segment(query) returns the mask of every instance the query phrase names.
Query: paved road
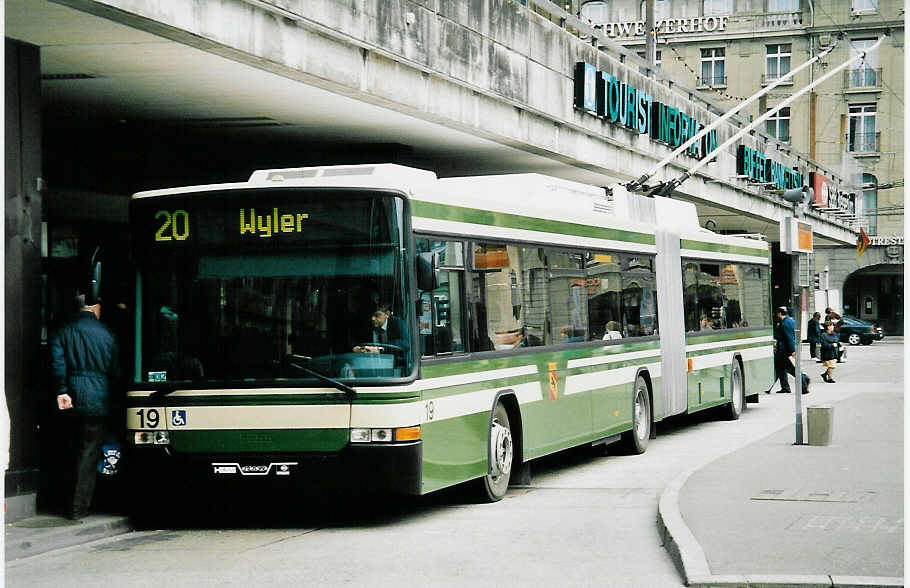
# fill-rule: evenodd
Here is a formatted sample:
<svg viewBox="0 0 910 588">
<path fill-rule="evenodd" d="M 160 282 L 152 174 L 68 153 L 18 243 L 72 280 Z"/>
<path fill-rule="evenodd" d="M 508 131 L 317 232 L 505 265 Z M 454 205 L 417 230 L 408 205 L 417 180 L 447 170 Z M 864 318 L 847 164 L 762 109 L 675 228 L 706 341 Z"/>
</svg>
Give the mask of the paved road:
<svg viewBox="0 0 910 588">
<path fill-rule="evenodd" d="M 645 587 L 682 586 L 680 576 L 661 544 L 655 521 L 660 492 L 677 475 L 784 429 L 794 423 L 792 395 L 762 395 L 759 405 L 750 405 L 740 421 L 728 422 L 705 415 L 658 425 L 658 435 L 643 456 L 597 456 L 590 450 L 568 452 L 535 463 L 532 486 L 514 489 L 497 505 L 470 504 L 458 492 L 446 492 L 416 500 L 354 504 L 332 499 L 315 504 L 301 500 L 276 500 L 249 515 L 246 504 L 216 505 L 204 527 L 142 532 L 30 558 L 7 565 L 7 586 L 247 586 L 251 585 L 406 586 L 494 586 L 531 585 Z M 838 382 L 856 381 L 857 385 L 828 387 L 815 382 L 806 403 L 833 402 L 863 393 L 865 378 L 874 373 L 902 381 L 903 345 L 887 341 L 851 349 L 849 361 L 837 371 Z M 814 363 L 805 362 L 808 373 L 818 372 Z M 179 483 L 163 490 L 179 493 Z"/>
</svg>

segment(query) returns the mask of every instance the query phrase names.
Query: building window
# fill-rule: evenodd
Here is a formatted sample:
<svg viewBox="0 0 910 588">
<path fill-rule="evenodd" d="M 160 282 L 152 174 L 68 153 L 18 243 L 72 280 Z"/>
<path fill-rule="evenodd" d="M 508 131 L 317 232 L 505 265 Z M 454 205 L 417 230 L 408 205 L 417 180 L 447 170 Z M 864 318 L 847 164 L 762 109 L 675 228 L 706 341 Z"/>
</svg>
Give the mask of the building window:
<svg viewBox="0 0 910 588">
<path fill-rule="evenodd" d="M 876 103 L 869 104 L 858 104 L 849 106 L 849 119 L 848 152 L 878 152 L 878 134 L 876 130 Z"/>
<path fill-rule="evenodd" d="M 670 4 L 669 0 L 655 0 L 654 5 L 654 16 L 655 22 L 669 18 L 670 14 Z M 640 7 L 641 20 L 646 21 L 646 1 L 642 0 Z"/>
<path fill-rule="evenodd" d="M 852 12 L 857 13 L 863 13 L 878 12 L 878 0 L 852 0 Z"/>
<path fill-rule="evenodd" d="M 768 0 L 768 5 L 767 12 L 796 12 L 800 10 L 800 0 Z"/>
<path fill-rule="evenodd" d="M 766 46 L 766 79 L 770 81 L 775 80 L 789 73 L 791 68 L 791 44 L 776 44 Z"/>
<path fill-rule="evenodd" d="M 581 6 L 581 18 L 588 20 L 593 26 L 602 25 L 609 22 L 609 6 L 608 2 L 598 0 L 586 2 Z"/>
<path fill-rule="evenodd" d="M 725 69 L 725 48 L 710 48 L 708 49 L 701 49 L 701 75 L 698 81 L 700 86 L 722 86 L 726 85 Z"/>
<path fill-rule="evenodd" d="M 732 0 L 703 0 L 703 16 L 713 16 L 728 15 L 732 13 Z"/>
<path fill-rule="evenodd" d="M 867 53 L 863 59 L 852 64 L 848 73 L 848 88 L 871 88 L 879 86 L 877 78 L 880 71 L 878 67 L 878 50 Z M 877 39 L 853 39 L 850 43 L 850 53 L 852 59 L 867 51 L 876 43 Z"/>
<path fill-rule="evenodd" d="M 862 183 L 861 202 L 857 207 L 862 209 L 858 213 L 866 218 L 868 225 L 868 232 L 871 236 L 877 234 L 877 180 L 875 176 L 870 174 L 864 173 L 862 176 Z"/>
<path fill-rule="evenodd" d="M 656 67 L 660 67 L 662 62 L 662 52 L 658 49 L 655 54 L 656 55 L 655 64 Z M 647 56 L 645 51 L 640 51 L 636 53 L 640 57 L 645 60 L 647 60 Z"/>
<path fill-rule="evenodd" d="M 789 142 L 790 138 L 789 130 L 790 124 L 790 108 L 786 107 L 779 110 L 768 119 L 766 121 L 766 132 L 781 142 Z"/>
</svg>

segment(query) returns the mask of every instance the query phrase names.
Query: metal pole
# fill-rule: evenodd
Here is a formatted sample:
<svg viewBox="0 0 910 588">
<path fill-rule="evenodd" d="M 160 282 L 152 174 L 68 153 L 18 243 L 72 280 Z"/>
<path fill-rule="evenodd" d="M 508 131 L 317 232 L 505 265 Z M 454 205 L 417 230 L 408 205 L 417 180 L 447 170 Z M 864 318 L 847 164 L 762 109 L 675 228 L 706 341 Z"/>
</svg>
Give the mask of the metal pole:
<svg viewBox="0 0 910 588">
<path fill-rule="evenodd" d="M 793 281 L 792 290 L 793 294 L 795 354 L 794 359 L 794 376 L 795 428 L 795 445 L 803 445 L 803 431 L 801 398 L 802 394 L 801 347 L 801 326 L 802 288 L 800 282 L 800 254 L 794 251 L 792 255 L 792 271 Z M 798 220 L 803 216 L 800 206 L 797 202 L 793 207 L 794 219 Z M 795 243 L 790 245 L 795 251 Z"/>
<path fill-rule="evenodd" d="M 794 324 L 795 354 L 794 362 L 795 372 L 794 394 L 795 406 L 795 445 L 803 445 L 802 409 L 801 404 L 802 388 L 800 359 L 801 355 L 801 288 L 799 282 L 799 271 L 800 253 L 793 253 L 791 257 L 793 266 L 792 273 L 794 282 L 793 293 Z"/>
<path fill-rule="evenodd" d="M 646 59 L 649 65 L 653 68 L 656 63 L 656 35 L 654 17 L 654 0 L 646 0 L 646 25 L 645 29 L 646 35 Z"/>
</svg>

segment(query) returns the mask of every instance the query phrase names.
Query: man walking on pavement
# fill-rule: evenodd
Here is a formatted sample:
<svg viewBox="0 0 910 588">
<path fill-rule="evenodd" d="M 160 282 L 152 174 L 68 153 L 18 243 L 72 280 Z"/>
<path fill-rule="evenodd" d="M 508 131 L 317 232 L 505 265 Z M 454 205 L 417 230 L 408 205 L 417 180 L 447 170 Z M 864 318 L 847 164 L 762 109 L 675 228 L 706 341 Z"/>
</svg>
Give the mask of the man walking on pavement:
<svg viewBox="0 0 910 588">
<path fill-rule="evenodd" d="M 796 349 L 795 330 L 795 324 L 793 320 L 788 314 L 786 307 L 780 307 L 776 310 L 779 323 L 774 332 L 775 342 L 774 361 L 776 378 L 781 381 L 781 390 L 777 393 L 791 393 L 787 374 L 795 375 L 795 353 Z M 809 385 L 811 381 L 806 375 L 802 373 L 802 394 L 809 393 Z M 771 393 L 769 388 L 765 393 Z"/>
<path fill-rule="evenodd" d="M 97 465 L 101 456 L 101 449 L 107 433 L 107 420 L 111 410 L 113 387 L 117 379 L 119 351 L 112 333 L 100 320 L 100 299 L 92 299 L 93 294 L 76 293 L 75 302 L 79 312 L 76 318 L 62 327 L 51 339 L 50 347 L 53 381 L 59 415 L 67 417 L 74 454 L 72 498 L 68 505 L 68 517 L 77 521 L 88 513 L 94 491 Z"/>
</svg>

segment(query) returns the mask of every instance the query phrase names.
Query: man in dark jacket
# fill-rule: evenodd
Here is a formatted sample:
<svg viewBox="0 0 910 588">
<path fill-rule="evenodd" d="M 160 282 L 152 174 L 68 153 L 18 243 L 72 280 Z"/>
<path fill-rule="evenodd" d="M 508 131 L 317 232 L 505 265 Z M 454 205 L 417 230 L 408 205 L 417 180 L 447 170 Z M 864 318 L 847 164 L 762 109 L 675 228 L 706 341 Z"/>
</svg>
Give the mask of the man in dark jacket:
<svg viewBox="0 0 910 588">
<path fill-rule="evenodd" d="M 796 349 L 795 324 L 793 319 L 789 316 L 786 307 L 781 307 L 776 310 L 779 323 L 774 332 L 775 342 L 774 361 L 776 378 L 781 381 L 781 389 L 778 393 L 791 393 L 787 374 L 795 375 L 795 353 Z M 802 373 L 802 393 L 808 393 L 810 380 L 806 375 Z"/>
<path fill-rule="evenodd" d="M 100 300 L 86 300 L 86 294 L 76 294 L 76 305 L 79 310 L 78 316 L 55 333 L 50 342 L 53 381 L 58 411 L 70 417 L 76 454 L 72 500 L 68 516 L 76 521 L 87 514 L 94 491 L 97 465 L 101 456 L 101 448 L 107 433 L 107 420 L 111 411 L 113 388 L 118 370 L 119 350 L 112 333 L 100 320 Z"/>
</svg>

